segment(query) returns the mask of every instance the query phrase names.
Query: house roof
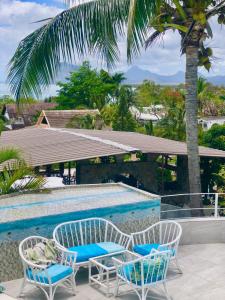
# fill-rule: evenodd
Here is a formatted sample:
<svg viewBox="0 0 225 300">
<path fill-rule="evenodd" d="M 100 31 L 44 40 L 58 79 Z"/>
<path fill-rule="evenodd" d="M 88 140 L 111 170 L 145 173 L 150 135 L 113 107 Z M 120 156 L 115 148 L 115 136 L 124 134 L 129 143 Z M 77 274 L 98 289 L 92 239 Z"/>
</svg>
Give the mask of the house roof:
<svg viewBox="0 0 225 300">
<path fill-rule="evenodd" d="M 76 161 L 93 158 L 114 155 L 118 155 L 133 152 L 140 151 L 144 153 L 178 155 L 187 155 L 187 148 L 185 143 L 170 140 L 131 132 L 125 132 L 93 130 L 49 128 L 39 128 L 31 127 L 14 131 L 3 132 L 0 141 L 1 147 L 14 147 L 21 150 L 26 160 L 33 166 L 38 166 L 70 161 Z M 225 151 L 218 150 L 204 147 L 199 147 L 200 156 L 213 157 L 221 157 L 225 158 Z"/>
<path fill-rule="evenodd" d="M 203 117 L 198 120 L 200 121 L 214 121 L 221 120 L 225 120 L 225 116 L 211 116 L 207 117 Z"/>
<path fill-rule="evenodd" d="M 85 109 L 87 110 L 43 110 L 41 113 L 36 125 L 40 127 L 47 127 L 62 128 L 66 127 L 73 117 L 77 116 L 83 116 L 90 115 L 94 116 L 96 115 L 100 115 L 100 114 L 99 110 L 91 110 Z"/>
<path fill-rule="evenodd" d="M 25 104 L 24 104 L 21 106 L 22 110 L 18 110 L 18 108 L 16 104 L 8 104 L 4 105 L 2 112 L 3 115 L 7 110 L 7 112 L 10 118 L 13 118 L 19 115 L 26 116 L 33 116 L 42 111 L 43 110 L 52 109 L 56 107 L 58 105 L 55 103 L 51 103 L 41 102 L 37 102 L 39 103 Z"/>
</svg>

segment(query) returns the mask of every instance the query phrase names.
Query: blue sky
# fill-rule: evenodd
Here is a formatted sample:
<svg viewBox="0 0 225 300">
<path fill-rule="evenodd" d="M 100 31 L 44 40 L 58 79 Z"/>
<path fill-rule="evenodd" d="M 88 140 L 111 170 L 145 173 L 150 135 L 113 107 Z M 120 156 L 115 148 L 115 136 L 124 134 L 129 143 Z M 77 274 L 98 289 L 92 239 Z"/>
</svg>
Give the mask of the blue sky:
<svg viewBox="0 0 225 300">
<path fill-rule="evenodd" d="M 7 70 L 7 65 L 17 46 L 20 40 L 37 28 L 40 24 L 32 24 L 32 22 L 42 19 L 54 16 L 60 12 L 64 8 L 63 0 L 0 0 L 0 82 L 6 78 Z M 164 41 L 148 50 L 147 52 L 143 52 L 141 56 L 133 62 L 133 64 L 156 73 L 163 74 L 173 74 L 184 69 L 184 57 L 180 57 L 179 36 L 172 32 L 165 36 Z M 213 24 L 214 34 L 214 39 L 207 43 L 213 48 L 216 59 L 215 60 L 210 75 L 225 75 L 225 30 L 220 27 Z M 120 41 L 121 58 L 116 69 L 124 71 L 130 67 L 126 61 L 126 47 L 125 43 Z M 90 60 L 94 66 L 103 66 L 94 58 L 89 58 L 87 57 L 83 59 L 90 59 Z"/>
</svg>

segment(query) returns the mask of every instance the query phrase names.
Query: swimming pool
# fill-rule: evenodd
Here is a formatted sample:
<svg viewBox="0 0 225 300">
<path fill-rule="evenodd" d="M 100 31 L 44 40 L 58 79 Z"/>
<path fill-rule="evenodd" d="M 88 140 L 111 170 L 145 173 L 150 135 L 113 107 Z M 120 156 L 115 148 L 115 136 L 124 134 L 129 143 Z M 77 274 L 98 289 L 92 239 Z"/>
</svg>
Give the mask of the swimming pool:
<svg viewBox="0 0 225 300">
<path fill-rule="evenodd" d="M 160 216 L 160 197 L 128 186 L 123 184 L 102 184 L 100 185 L 84 185 L 52 190 L 46 193 L 24 194 L 15 195 L 0 198 L 0 281 L 4 281 L 14 279 L 20 277 L 21 273 L 21 268 L 18 256 L 18 244 L 24 238 L 31 235 L 42 235 L 51 238 L 53 230 L 57 224 L 72 220 L 77 220 L 92 217 L 100 217 L 105 218 L 113 222 L 122 230 L 128 233 L 144 229 L 151 224 L 159 220 Z M 2 260 L 8 260 L 4 263 L 5 267 L 2 266 Z"/>
</svg>

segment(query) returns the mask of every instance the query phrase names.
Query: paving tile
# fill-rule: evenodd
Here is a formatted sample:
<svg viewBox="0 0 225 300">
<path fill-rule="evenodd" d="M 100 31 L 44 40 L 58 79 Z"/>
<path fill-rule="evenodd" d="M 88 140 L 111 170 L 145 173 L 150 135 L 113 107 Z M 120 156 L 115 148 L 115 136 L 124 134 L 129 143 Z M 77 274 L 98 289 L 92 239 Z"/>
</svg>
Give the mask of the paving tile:
<svg viewBox="0 0 225 300">
<path fill-rule="evenodd" d="M 189 245 L 180 247 L 179 256 L 179 261 L 183 271 L 183 274 L 179 274 L 173 264 L 170 265 L 167 284 L 169 293 L 172 300 L 211 300 L 215 298 L 217 300 L 225 300 L 225 269 L 224 265 L 225 257 L 225 244 L 210 244 L 208 245 Z M 92 287 L 88 285 L 88 270 L 84 270 L 78 273 L 77 280 L 77 293 L 74 297 L 67 289 L 60 287 L 57 291 L 54 300 L 101 300 L 114 299 L 112 294 L 108 299 L 105 295 L 102 289 Z M 46 300 L 45 295 L 38 288 L 31 286 L 26 288 L 24 295 L 23 300 Z M 15 299 L 18 294 L 21 282 L 21 280 L 15 280 L 4 284 L 6 288 L 6 293 Z M 130 292 L 129 287 L 122 287 L 119 295 L 118 300 L 139 300 L 136 294 Z M 148 300 L 162 300 L 166 299 L 163 290 L 160 288 L 152 288 L 148 295 Z M 11 300 L 6 298 L 1 298 L 0 294 L 0 300 Z"/>
</svg>

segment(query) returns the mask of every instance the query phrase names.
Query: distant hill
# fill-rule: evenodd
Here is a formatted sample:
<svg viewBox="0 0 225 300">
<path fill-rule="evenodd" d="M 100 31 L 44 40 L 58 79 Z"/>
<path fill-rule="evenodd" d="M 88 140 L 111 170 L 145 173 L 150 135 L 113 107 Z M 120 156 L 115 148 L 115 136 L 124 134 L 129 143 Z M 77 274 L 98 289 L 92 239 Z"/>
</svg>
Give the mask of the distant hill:
<svg viewBox="0 0 225 300">
<path fill-rule="evenodd" d="M 176 85 L 182 83 L 184 83 L 185 79 L 185 73 L 181 71 L 178 72 L 172 75 L 160 75 L 156 73 L 153 73 L 147 70 L 142 69 L 136 66 L 132 66 L 126 73 L 125 71 L 125 76 L 126 78 L 125 83 L 130 84 L 139 84 L 143 82 L 145 80 L 150 80 L 162 85 Z M 209 82 L 215 85 L 224 85 L 225 87 L 225 76 L 213 76 L 205 78 L 209 81 Z"/>
<path fill-rule="evenodd" d="M 147 70 L 142 69 L 136 66 L 134 66 L 129 69 L 125 74 L 126 79 L 125 83 L 132 84 L 139 84 L 145 80 L 150 80 L 155 82 L 159 84 L 168 85 L 174 85 L 179 84 L 184 82 L 185 77 L 184 72 L 180 71 L 173 75 L 161 75 L 154 73 L 151 72 Z"/>
<path fill-rule="evenodd" d="M 225 76 L 211 76 L 213 77 L 208 77 L 207 80 L 214 85 L 225 86 Z"/>
</svg>

